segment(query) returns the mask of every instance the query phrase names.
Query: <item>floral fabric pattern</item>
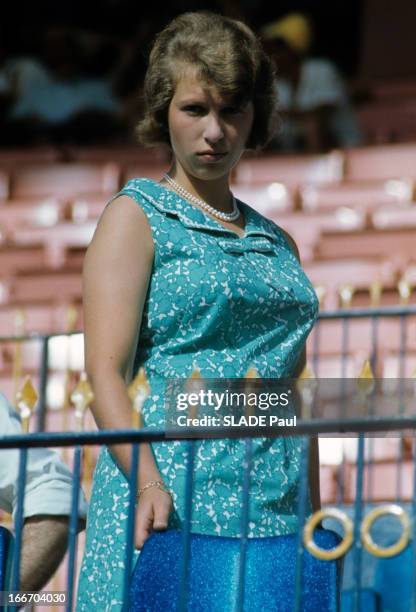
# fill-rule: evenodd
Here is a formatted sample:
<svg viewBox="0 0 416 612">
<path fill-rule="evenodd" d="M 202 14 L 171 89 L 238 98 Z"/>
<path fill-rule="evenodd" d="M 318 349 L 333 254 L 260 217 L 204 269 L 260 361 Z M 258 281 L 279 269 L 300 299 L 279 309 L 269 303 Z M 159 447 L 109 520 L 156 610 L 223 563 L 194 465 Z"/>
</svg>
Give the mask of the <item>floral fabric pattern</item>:
<svg viewBox="0 0 416 612">
<path fill-rule="evenodd" d="M 155 246 L 153 268 L 143 313 L 133 372 L 133 377 L 143 365 L 152 390 L 142 409 L 145 427 L 165 427 L 165 387 L 167 379 L 188 378 L 196 365 L 203 378 L 243 378 L 250 366 L 254 366 L 262 378 L 290 378 L 318 312 L 318 300 L 282 230 L 247 204 L 237 200 L 246 222 L 245 233 L 242 238 L 169 189 L 150 179 L 138 178 L 128 182 L 119 194 L 131 197 L 144 210 L 151 228 Z M 128 483 L 105 446 L 101 451 L 95 472 L 87 526 L 86 546 L 79 582 L 77 610 L 121 610 L 122 603 L 128 498 Z M 248 531 L 248 537 L 263 537 L 289 534 L 297 530 L 297 510 L 300 461 L 300 442 L 298 438 L 253 438 Z M 191 532 L 236 537 L 241 534 L 241 517 L 245 440 L 196 440 L 192 505 Z M 172 492 L 174 507 L 168 526 L 181 528 L 185 511 L 185 478 L 189 452 L 189 441 L 171 440 L 151 444 L 155 460 L 166 484 Z"/>
</svg>

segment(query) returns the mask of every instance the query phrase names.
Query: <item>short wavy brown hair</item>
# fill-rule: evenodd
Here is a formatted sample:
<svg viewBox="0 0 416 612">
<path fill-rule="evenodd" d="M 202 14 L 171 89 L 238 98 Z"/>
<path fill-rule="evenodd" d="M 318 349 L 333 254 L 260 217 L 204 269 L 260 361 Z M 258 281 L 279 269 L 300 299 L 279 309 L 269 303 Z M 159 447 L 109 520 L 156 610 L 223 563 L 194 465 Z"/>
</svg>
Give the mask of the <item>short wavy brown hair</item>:
<svg viewBox="0 0 416 612">
<path fill-rule="evenodd" d="M 216 86 L 221 95 L 228 96 L 239 104 L 253 100 L 254 116 L 252 129 L 246 144 L 247 149 L 260 150 L 270 141 L 278 126 L 276 77 L 274 65 L 254 33 L 245 23 L 209 11 L 185 12 L 174 19 L 155 37 L 150 54 L 148 68 L 144 79 L 143 98 L 144 114 L 136 129 L 139 142 L 146 146 L 165 144 L 170 145 L 168 121 L 168 110 L 178 80 L 186 67 L 193 66 L 196 70 L 197 77 L 207 84 Z"/>
</svg>

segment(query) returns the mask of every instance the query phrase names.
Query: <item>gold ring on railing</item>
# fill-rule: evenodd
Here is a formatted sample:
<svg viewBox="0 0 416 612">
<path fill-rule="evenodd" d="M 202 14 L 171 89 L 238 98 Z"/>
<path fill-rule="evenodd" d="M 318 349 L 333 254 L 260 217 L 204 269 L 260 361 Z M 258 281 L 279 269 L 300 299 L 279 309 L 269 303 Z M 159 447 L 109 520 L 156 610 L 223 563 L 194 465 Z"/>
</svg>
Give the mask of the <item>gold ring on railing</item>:
<svg viewBox="0 0 416 612">
<path fill-rule="evenodd" d="M 331 560 L 339 558 L 346 553 L 351 546 L 353 541 L 353 523 L 346 513 L 336 508 L 326 508 L 326 509 L 315 512 L 309 519 L 305 525 L 304 530 L 304 535 L 303 539 L 306 549 L 314 556 L 323 560 Z M 344 530 L 344 537 L 340 544 L 334 548 L 328 550 L 321 548 L 314 543 L 313 534 L 314 530 L 318 523 L 325 518 L 335 518 L 340 522 Z"/>
<path fill-rule="evenodd" d="M 375 556 L 384 558 L 394 556 L 400 553 L 408 544 L 410 533 L 410 521 L 407 512 L 400 506 L 396 504 L 387 504 L 374 509 L 367 514 L 362 523 L 361 528 L 361 540 L 366 550 Z M 397 517 L 402 524 L 403 529 L 400 539 L 394 544 L 387 547 L 381 547 L 374 542 L 371 536 L 370 531 L 373 524 L 378 518 L 385 515 L 393 515 Z"/>
</svg>

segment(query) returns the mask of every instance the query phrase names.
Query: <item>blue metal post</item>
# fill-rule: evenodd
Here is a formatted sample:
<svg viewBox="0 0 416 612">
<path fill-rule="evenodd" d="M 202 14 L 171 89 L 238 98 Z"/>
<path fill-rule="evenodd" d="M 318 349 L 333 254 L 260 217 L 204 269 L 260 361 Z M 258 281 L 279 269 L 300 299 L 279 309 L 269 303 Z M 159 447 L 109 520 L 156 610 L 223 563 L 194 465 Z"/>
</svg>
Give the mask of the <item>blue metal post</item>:
<svg viewBox="0 0 416 612">
<path fill-rule="evenodd" d="M 309 436 L 301 437 L 301 453 L 300 478 L 298 508 L 298 519 L 299 523 L 297 545 L 296 571 L 295 584 L 295 601 L 294 612 L 301 612 L 302 608 L 303 586 L 303 565 L 304 557 L 303 532 L 306 516 L 306 509 L 309 481 L 308 475 L 310 440 Z"/>
<path fill-rule="evenodd" d="M 20 583 L 20 564 L 22 541 L 22 536 L 24 516 L 24 501 L 26 481 L 27 449 L 25 448 L 20 449 L 18 479 L 18 487 L 16 511 L 15 524 L 15 541 L 13 557 L 12 588 L 13 591 L 19 591 Z"/>
<path fill-rule="evenodd" d="M 312 365 L 315 376 L 318 377 L 319 375 L 319 356 L 320 340 L 320 336 L 321 320 L 318 318 L 315 324 L 314 329 L 313 345 L 312 352 Z"/>
<path fill-rule="evenodd" d="M 68 544 L 69 548 L 67 583 L 68 594 L 67 595 L 67 603 L 66 608 L 67 612 L 71 612 L 73 602 L 74 586 L 75 566 L 77 546 L 78 518 L 79 496 L 80 478 L 82 455 L 82 447 L 76 446 L 74 453 L 74 463 L 72 488 L 71 511 L 69 526 Z"/>
<path fill-rule="evenodd" d="M 405 399 L 405 366 L 407 338 L 407 325 L 408 319 L 405 314 L 400 314 L 400 340 L 399 363 L 399 413 L 401 416 L 405 411 L 405 407 L 404 403 Z M 403 468 L 404 454 L 404 436 L 403 432 L 400 432 L 400 440 L 397 465 L 396 497 L 397 503 L 400 503 L 402 496 Z"/>
<path fill-rule="evenodd" d="M 49 336 L 42 336 L 42 352 L 40 368 L 39 397 L 37 412 L 36 427 L 36 431 L 40 432 L 45 430 L 46 416 L 47 388 L 47 382 L 49 358 Z"/>
<path fill-rule="evenodd" d="M 412 573 L 412 582 L 411 591 L 412 595 L 411 602 L 411 609 L 416 611 L 416 435 L 413 431 L 412 449 L 413 467 L 413 491 L 411 508 L 412 508 L 411 535 L 412 557 L 413 570 Z"/>
<path fill-rule="evenodd" d="M 353 594 L 354 608 L 354 612 L 361 612 L 361 578 L 362 556 L 362 547 L 360 529 L 362 518 L 362 502 L 363 480 L 364 455 L 365 443 L 365 438 L 363 433 L 360 433 L 358 437 L 357 477 L 356 478 L 356 495 L 354 507 L 354 547 L 353 551 L 354 567 L 354 589 Z"/>
</svg>

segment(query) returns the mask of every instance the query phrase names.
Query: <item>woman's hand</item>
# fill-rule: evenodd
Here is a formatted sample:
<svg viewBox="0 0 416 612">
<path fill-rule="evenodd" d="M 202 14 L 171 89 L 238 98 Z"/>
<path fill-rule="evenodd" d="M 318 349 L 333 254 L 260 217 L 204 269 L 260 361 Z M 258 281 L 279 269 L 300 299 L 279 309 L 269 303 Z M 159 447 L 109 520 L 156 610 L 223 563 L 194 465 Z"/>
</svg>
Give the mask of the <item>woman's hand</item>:
<svg viewBox="0 0 416 612">
<path fill-rule="evenodd" d="M 155 487 L 151 487 L 141 493 L 136 511 L 135 545 L 137 549 L 141 549 L 147 539 L 153 531 L 158 531 L 165 530 L 168 525 L 168 519 L 173 507 L 171 495 L 167 492 Z"/>
</svg>

